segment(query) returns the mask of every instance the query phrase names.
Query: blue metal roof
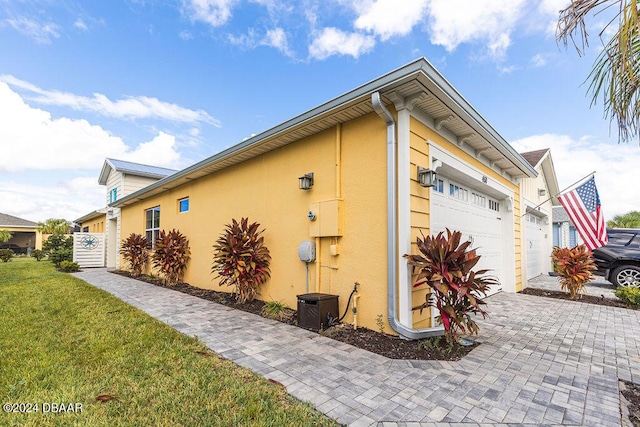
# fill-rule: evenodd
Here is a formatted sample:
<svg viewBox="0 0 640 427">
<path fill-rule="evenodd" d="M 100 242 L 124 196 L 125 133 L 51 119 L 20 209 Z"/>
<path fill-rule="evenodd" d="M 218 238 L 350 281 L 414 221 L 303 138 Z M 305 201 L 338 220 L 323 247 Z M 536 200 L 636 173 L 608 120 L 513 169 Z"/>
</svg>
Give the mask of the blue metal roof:
<svg viewBox="0 0 640 427">
<path fill-rule="evenodd" d="M 142 176 L 160 179 L 178 172 L 176 170 L 154 166 L 125 161 L 116 159 L 106 158 L 105 163 L 102 169 L 99 180 L 100 184 L 104 185 L 105 184 L 111 169 L 127 174 Z"/>
</svg>

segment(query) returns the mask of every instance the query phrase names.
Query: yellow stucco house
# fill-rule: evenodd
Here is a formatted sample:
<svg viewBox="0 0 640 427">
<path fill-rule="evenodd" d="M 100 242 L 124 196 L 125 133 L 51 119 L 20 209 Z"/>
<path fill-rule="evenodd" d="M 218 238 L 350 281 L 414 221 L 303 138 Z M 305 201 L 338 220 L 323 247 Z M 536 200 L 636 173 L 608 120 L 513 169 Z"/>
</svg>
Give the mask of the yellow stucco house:
<svg viewBox="0 0 640 427">
<path fill-rule="evenodd" d="M 402 255 L 414 251 L 416 237 L 449 229 L 461 230 L 482 256 L 479 268 L 491 268 L 502 284 L 495 291 L 518 292 L 526 281 L 523 248 L 525 210 L 521 192 L 521 180 L 537 177 L 537 173 L 426 59 L 418 59 L 279 125 L 111 203 L 110 207 L 121 211 L 117 221 L 119 241 L 134 232 L 153 236 L 158 229 L 178 229 L 189 238 L 192 254 L 184 280 L 194 286 L 221 290 L 210 273 L 214 242 L 232 218 L 247 217 L 265 227 L 265 242 L 272 255 L 271 278 L 260 290 L 260 299 L 282 301 L 295 308 L 297 295 L 312 291 L 339 296 L 339 312 L 343 313 L 355 282 L 359 282 L 357 324 L 377 330 L 376 318 L 383 317 L 386 331 L 414 339 L 442 333 L 431 312 L 411 310 L 424 301 L 427 288 L 413 288 L 411 273 Z M 313 242 L 317 254 L 314 263 L 301 262 L 297 252 L 301 242 Z M 303 176 L 313 185 L 308 189 L 300 189 Z M 419 180 L 433 179 L 432 186 L 424 187 Z M 351 322 L 354 315 L 349 311 L 344 321 Z"/>
<path fill-rule="evenodd" d="M 525 259 L 524 264 L 526 268 L 526 279 L 530 279 L 552 271 L 551 253 L 554 245 L 553 231 L 553 208 L 560 205 L 555 195 L 559 194 L 559 188 L 550 149 L 546 148 L 538 150 L 521 153 L 522 157 L 529 162 L 537 173 L 537 177 L 521 180 L 521 187 L 524 227 L 522 227 L 524 234 L 523 240 L 525 248 L 524 255 Z"/>
<path fill-rule="evenodd" d="M 94 211 L 74 220 L 81 233 L 105 234 L 106 258 L 102 264 L 108 267 L 119 267 L 119 217 L 120 213 L 119 209 L 108 206 L 121 198 L 137 191 L 155 182 L 176 172 L 176 170 L 110 158 L 106 158 L 98 179 L 98 183 L 106 187 L 106 194 L 105 207 Z"/>
<path fill-rule="evenodd" d="M 38 223 L 6 214 L 0 212 L 0 230 L 6 230 L 12 233 L 11 239 L 6 242 L 0 242 L 0 248 L 5 247 L 14 250 L 15 253 L 23 254 L 27 254 L 30 249 L 42 249 L 43 236 L 37 229 Z"/>
</svg>

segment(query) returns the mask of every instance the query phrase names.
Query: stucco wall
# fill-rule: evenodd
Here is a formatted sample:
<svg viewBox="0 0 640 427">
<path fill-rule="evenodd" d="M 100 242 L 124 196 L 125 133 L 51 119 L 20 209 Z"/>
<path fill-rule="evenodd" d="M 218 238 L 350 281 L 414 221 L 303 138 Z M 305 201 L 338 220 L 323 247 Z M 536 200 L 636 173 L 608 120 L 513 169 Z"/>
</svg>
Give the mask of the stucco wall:
<svg viewBox="0 0 640 427">
<path fill-rule="evenodd" d="M 105 214 L 82 223 L 82 228 L 88 227 L 88 232 L 95 233 L 105 233 L 106 214 Z"/>
<path fill-rule="evenodd" d="M 22 247 L 27 247 L 28 245 L 33 248 L 38 249 L 42 249 L 43 237 L 41 233 L 37 231 L 35 227 L 31 228 L 25 227 L 19 227 L 1 226 L 0 229 L 10 231 L 13 235 L 12 239 L 10 239 L 8 243 L 12 243 L 17 244 Z M 15 238 L 18 241 L 14 241 L 14 236 Z"/>
<path fill-rule="evenodd" d="M 145 232 L 145 210 L 157 206 L 161 207 L 160 228 L 167 230 L 177 228 L 189 238 L 192 255 L 184 280 L 194 286 L 226 291 L 232 290 L 219 287 L 210 272 L 214 242 L 232 218 L 248 217 L 250 221 L 258 221 L 265 230 L 265 243 L 272 254 L 271 279 L 260 290 L 260 299 L 282 301 L 295 309 L 297 302 L 296 295 L 306 293 L 305 264 L 298 259 L 297 248 L 302 240 L 315 240 L 317 245 L 317 261 L 309 265 L 309 292 L 321 292 L 339 295 L 340 315 L 344 310 L 355 281 L 359 282 L 358 324 L 377 330 L 376 317 L 381 314 L 386 321 L 386 146 L 384 122 L 375 114 L 369 114 L 234 166 L 195 180 L 157 196 L 123 208 L 121 215 L 121 236 Z M 306 215 L 312 203 L 338 198 L 343 200 L 343 237 L 310 238 L 310 222 Z M 308 172 L 314 172 L 314 187 L 308 191 L 298 190 L 298 177 Z M 186 213 L 178 213 L 178 200 L 189 196 L 191 209 Z M 330 256 L 328 246 L 338 244 L 339 256 Z M 353 317 L 349 312 L 344 320 L 350 322 Z"/>
</svg>

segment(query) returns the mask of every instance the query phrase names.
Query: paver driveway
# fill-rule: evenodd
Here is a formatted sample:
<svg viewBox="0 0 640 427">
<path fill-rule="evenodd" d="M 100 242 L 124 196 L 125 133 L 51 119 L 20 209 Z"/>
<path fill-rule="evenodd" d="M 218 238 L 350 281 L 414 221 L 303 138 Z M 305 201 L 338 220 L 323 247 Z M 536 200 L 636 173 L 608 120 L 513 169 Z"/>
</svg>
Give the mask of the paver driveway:
<svg viewBox="0 0 640 427">
<path fill-rule="evenodd" d="M 385 426 L 510 425 L 572 425 L 621 426 L 618 378 L 640 383 L 640 311 L 568 302 L 525 295 L 501 293 L 487 299 L 489 318 L 480 321 L 481 333 L 476 339 L 482 343 L 460 362 L 414 361 L 392 360 L 304 330 L 177 292 L 109 273 L 104 269 L 88 269 L 75 275 L 107 291 L 188 335 L 196 335 L 212 350 L 238 364 L 285 385 L 289 393 L 302 400 L 310 402 L 319 410 L 342 423 L 358 426 L 379 425 Z"/>
</svg>

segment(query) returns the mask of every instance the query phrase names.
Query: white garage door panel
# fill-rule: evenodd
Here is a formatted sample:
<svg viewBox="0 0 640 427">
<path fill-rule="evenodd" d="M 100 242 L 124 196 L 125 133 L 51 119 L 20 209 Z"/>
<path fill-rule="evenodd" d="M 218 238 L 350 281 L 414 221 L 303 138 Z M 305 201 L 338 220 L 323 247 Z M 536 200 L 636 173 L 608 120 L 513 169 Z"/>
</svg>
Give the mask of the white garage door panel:
<svg viewBox="0 0 640 427">
<path fill-rule="evenodd" d="M 467 201 L 461 201 L 449 196 L 449 186 L 448 183 L 445 187 L 445 195 L 433 191 L 431 208 L 432 216 L 432 231 L 434 235 L 448 228 L 452 231 L 457 230 L 462 233 L 462 240 L 472 240 L 471 248 L 477 248 L 477 252 L 481 257 L 479 262 L 474 270 L 486 269 L 490 270 L 487 274 L 495 276 L 502 280 L 502 266 L 503 262 L 501 250 L 502 246 L 502 222 L 500 218 L 500 213 L 484 207 L 477 206 Z M 492 286 L 488 293 L 490 295 L 502 290 L 502 286 Z M 469 198 L 473 195 L 469 189 Z"/>
<path fill-rule="evenodd" d="M 526 239 L 527 271 L 527 280 L 541 275 L 543 272 L 543 235 L 541 223 L 541 219 L 529 214 L 526 217 Z"/>
</svg>

